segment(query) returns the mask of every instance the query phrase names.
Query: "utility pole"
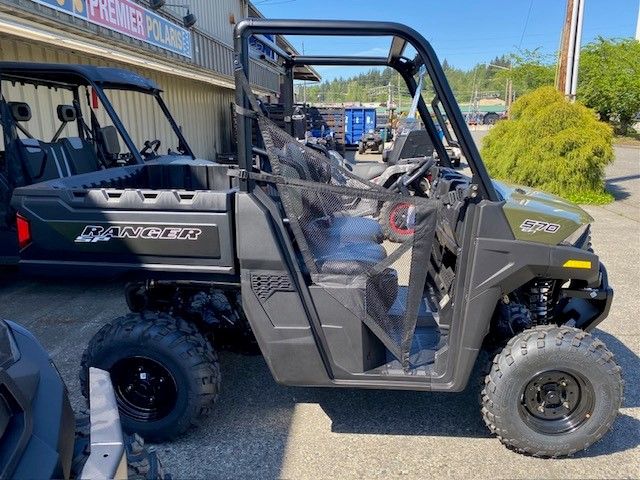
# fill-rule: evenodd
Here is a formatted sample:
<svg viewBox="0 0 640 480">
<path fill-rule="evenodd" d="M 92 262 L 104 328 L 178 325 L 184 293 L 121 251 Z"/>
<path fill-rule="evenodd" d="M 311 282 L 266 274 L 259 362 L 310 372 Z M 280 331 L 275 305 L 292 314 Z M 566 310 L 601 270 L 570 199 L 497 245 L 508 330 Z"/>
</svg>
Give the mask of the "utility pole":
<svg viewBox="0 0 640 480">
<path fill-rule="evenodd" d="M 580 53 L 585 0 L 568 0 L 564 25 L 561 40 L 561 45 L 559 57 L 559 63 L 556 80 L 556 88 L 571 100 L 575 100 L 577 87 L 578 71 Z"/>
<path fill-rule="evenodd" d="M 576 26 L 573 32 L 575 37 L 574 44 L 573 62 L 571 74 L 571 80 L 569 92 L 569 97 L 571 101 L 575 101 L 577 92 L 578 78 L 580 54 L 581 50 L 582 34 L 585 4 L 585 0 L 578 0 L 577 14 L 576 21 Z"/>
<path fill-rule="evenodd" d="M 567 70 L 569 46 L 569 39 L 571 27 L 571 22 L 574 0 L 568 0 L 563 29 L 561 38 L 557 72 L 555 84 L 557 90 L 563 93 L 565 92 L 565 83 L 567 74 Z"/>
<path fill-rule="evenodd" d="M 640 4 L 639 6 L 638 13 L 638 17 L 636 30 L 636 34 L 635 36 L 636 40 L 640 41 Z"/>
<path fill-rule="evenodd" d="M 489 63 L 485 65 L 487 68 L 492 67 L 508 71 L 509 73 L 505 87 L 505 108 L 507 115 L 508 119 L 510 115 L 510 110 L 513 99 L 513 82 L 511 76 L 511 72 L 512 66 L 506 67 L 499 65 Z"/>
</svg>

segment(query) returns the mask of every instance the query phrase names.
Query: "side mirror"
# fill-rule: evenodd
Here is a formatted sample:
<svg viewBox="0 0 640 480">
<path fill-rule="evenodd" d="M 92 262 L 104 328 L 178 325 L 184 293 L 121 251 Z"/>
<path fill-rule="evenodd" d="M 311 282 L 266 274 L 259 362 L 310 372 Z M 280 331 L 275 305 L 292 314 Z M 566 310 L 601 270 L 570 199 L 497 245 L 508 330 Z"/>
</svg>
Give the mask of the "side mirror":
<svg viewBox="0 0 640 480">
<path fill-rule="evenodd" d="M 121 151 L 117 129 L 113 126 L 107 126 L 100 129 L 98 135 L 99 139 L 106 154 L 113 157 L 120 155 Z"/>
</svg>

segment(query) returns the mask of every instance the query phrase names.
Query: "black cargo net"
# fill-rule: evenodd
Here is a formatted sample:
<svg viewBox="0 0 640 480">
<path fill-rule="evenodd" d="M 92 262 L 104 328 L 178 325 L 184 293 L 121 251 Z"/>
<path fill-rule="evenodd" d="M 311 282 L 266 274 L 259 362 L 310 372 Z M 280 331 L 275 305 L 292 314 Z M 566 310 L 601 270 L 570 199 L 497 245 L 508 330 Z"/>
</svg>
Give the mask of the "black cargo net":
<svg viewBox="0 0 640 480">
<path fill-rule="evenodd" d="M 428 264 L 434 236 L 436 219 L 436 202 L 425 198 L 397 194 L 356 176 L 338 162 L 304 146 L 265 117 L 259 116 L 258 121 L 284 211 L 289 220 L 299 250 L 314 283 L 322 287 L 370 328 L 396 358 L 407 366 L 419 309 L 423 300 Z M 387 216 L 387 222 L 381 222 L 381 216 Z"/>
</svg>

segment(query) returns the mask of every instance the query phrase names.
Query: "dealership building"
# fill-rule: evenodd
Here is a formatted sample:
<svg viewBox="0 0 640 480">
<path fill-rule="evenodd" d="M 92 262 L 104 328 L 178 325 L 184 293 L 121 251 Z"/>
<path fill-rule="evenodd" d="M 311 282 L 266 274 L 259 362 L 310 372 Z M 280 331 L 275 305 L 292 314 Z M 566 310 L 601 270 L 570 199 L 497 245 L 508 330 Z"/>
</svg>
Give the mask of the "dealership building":
<svg viewBox="0 0 640 480">
<path fill-rule="evenodd" d="M 231 105 L 234 99 L 233 66 L 233 29 L 236 23 L 245 17 L 263 17 L 256 7 L 246 0 L 171 0 L 171 6 L 159 0 L 0 0 L 0 61 L 13 61 L 105 65 L 133 70 L 155 81 L 163 90 L 164 98 L 195 153 L 202 158 L 215 158 L 216 154 L 229 152 L 232 148 L 232 124 Z M 293 52 L 293 47 L 282 37 L 252 41 L 251 82 L 256 93 L 272 102 L 277 102 L 281 86 L 282 72 L 276 56 L 269 47 L 269 42 L 274 42 L 280 47 Z M 118 114 L 134 139 L 151 138 L 158 111 L 130 100 L 123 91 L 121 96 L 111 99 Z M 43 101 L 42 92 L 22 91 L 20 101 L 33 102 L 31 128 L 45 137 L 55 132 L 50 109 L 56 109 L 57 95 L 54 89 L 43 94 L 50 97 Z M 318 78 L 315 71 L 309 70 L 303 73 L 306 79 Z"/>
</svg>

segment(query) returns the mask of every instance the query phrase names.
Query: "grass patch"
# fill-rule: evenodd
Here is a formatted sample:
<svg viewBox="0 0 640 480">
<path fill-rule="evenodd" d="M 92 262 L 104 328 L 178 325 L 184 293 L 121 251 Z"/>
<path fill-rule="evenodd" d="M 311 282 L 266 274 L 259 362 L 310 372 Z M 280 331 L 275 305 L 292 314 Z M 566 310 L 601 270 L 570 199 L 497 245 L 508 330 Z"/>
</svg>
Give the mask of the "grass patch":
<svg viewBox="0 0 640 480">
<path fill-rule="evenodd" d="M 566 196 L 565 198 L 577 204 L 588 205 L 603 205 L 611 203 L 615 200 L 614 196 L 610 192 L 606 191 L 598 192 L 589 191 L 585 192 L 574 192 Z"/>
</svg>

